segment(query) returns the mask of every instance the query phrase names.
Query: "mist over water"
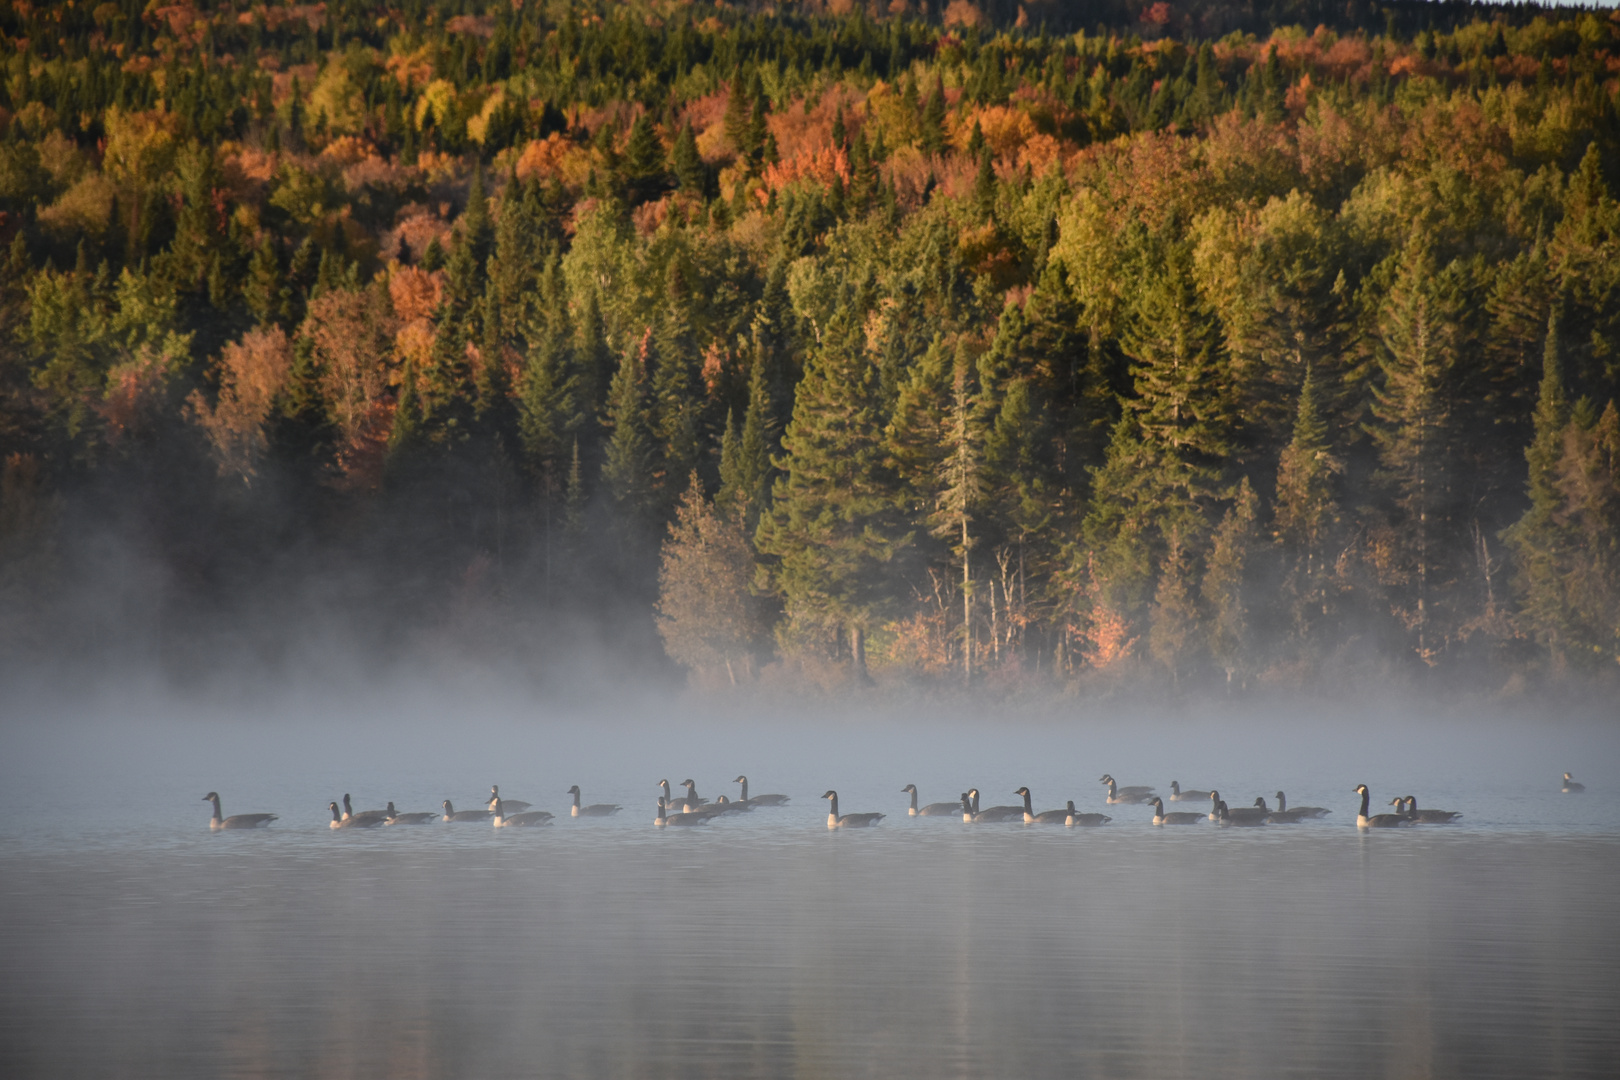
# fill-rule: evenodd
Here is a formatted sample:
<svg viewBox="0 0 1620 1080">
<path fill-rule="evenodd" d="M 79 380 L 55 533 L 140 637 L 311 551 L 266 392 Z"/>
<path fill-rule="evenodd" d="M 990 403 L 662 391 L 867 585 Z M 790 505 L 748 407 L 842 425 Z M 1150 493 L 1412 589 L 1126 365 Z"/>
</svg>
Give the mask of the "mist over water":
<svg viewBox="0 0 1620 1080">
<path fill-rule="evenodd" d="M 599 707 L 495 683 L 398 680 L 372 687 L 294 689 L 236 702 L 143 689 L 69 697 L 8 691 L 0 742 L 0 1067 L 5 1076 L 758 1076 L 1613 1075 L 1620 1064 L 1620 947 L 1610 925 L 1620 877 L 1620 732 L 1604 706 L 1373 701 L 1149 704 L 1089 699 L 1031 705 L 877 695 L 791 703 L 619 690 Z M 1291 803 L 1331 807 L 1325 821 L 1262 829 L 1152 828 L 1149 806 L 1104 806 L 1103 771 L 1125 784 L 1219 788 L 1233 807 L 1285 789 Z M 326 803 L 352 792 L 357 808 L 473 809 L 491 785 L 559 815 L 551 828 L 497 832 L 482 823 L 331 831 Z M 1018 803 L 1014 788 L 1029 785 L 1038 811 L 1074 802 L 1114 820 L 1091 830 L 906 818 L 907 782 L 933 803 L 976 785 L 985 805 Z M 657 780 L 694 778 L 703 797 L 735 796 L 742 771 L 753 794 L 784 792 L 792 801 L 689 830 L 652 828 Z M 1398 793 L 1465 814 L 1462 824 L 1357 834 L 1357 782 L 1370 784 L 1377 809 Z M 226 814 L 269 811 L 282 815 L 267 831 L 208 833 L 205 791 L 219 790 Z M 844 811 L 891 815 L 869 832 L 828 832 L 821 792 L 834 787 Z M 587 801 L 623 804 L 613 818 L 570 821 L 566 788 L 578 782 Z M 1566 768 L 1588 785 L 1581 797 L 1557 791 Z"/>
</svg>

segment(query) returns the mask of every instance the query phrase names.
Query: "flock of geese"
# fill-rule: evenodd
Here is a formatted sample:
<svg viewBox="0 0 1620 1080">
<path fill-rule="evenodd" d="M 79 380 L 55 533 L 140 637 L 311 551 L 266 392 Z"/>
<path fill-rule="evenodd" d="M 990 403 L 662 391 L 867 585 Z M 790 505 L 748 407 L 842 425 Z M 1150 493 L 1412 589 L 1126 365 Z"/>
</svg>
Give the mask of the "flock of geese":
<svg viewBox="0 0 1620 1080">
<path fill-rule="evenodd" d="M 1171 781 L 1169 802 L 1209 802 L 1209 811 L 1166 813 L 1163 800 L 1151 786 L 1119 786 L 1109 773 L 1099 779 L 1107 787 L 1107 804 L 1152 806 L 1154 826 L 1194 825 L 1205 821 L 1221 826 L 1244 827 L 1293 824 L 1326 817 L 1332 810 L 1310 806 L 1289 807 L 1284 791 L 1275 792 L 1276 810 L 1261 796 L 1250 806 L 1230 807 L 1217 790 L 1182 789 L 1178 781 Z M 398 812 L 390 800 L 384 810 L 354 811 L 350 794 L 328 804 L 332 829 L 473 822 L 487 823 L 497 828 L 548 826 L 555 816 L 519 800 L 504 799 L 494 784 L 484 809 L 456 811 L 448 798 L 442 802 L 442 812 Z M 1102 826 L 1114 820 L 1107 814 L 1078 812 L 1072 799 L 1064 808 L 1035 812 L 1031 790 L 1022 786 L 1012 793 L 1022 798 L 1022 804 L 982 807 L 977 787 L 961 793 L 957 801 L 922 804 L 915 784 L 907 784 L 900 793 L 910 795 L 909 817 L 960 817 L 964 824 L 1011 822 L 1087 827 Z M 779 794 L 749 795 L 747 777 L 739 774 L 740 797 L 734 801 L 723 795 L 712 802 L 699 796 L 692 778 L 681 782 L 685 795 L 675 799 L 669 780 L 660 780 L 655 827 L 704 825 L 722 815 L 786 805 L 790 797 Z M 1364 783 L 1353 790 L 1362 797 L 1355 826 L 1365 829 L 1453 823 L 1463 816 L 1455 810 L 1419 809 L 1414 795 L 1392 798 L 1393 813 L 1370 814 L 1371 793 Z M 275 813 L 222 815 L 220 795 L 212 791 L 203 798 L 213 806 L 210 830 L 263 828 L 279 818 Z M 837 790 L 829 790 L 821 797 L 829 802 L 828 829 L 869 828 L 889 816 L 880 812 L 840 814 Z M 571 818 L 609 817 L 624 808 L 616 804 L 584 804 L 580 787 L 574 784 L 567 792 L 572 798 Z M 1561 792 L 1582 793 L 1585 788 L 1565 772 Z"/>
</svg>

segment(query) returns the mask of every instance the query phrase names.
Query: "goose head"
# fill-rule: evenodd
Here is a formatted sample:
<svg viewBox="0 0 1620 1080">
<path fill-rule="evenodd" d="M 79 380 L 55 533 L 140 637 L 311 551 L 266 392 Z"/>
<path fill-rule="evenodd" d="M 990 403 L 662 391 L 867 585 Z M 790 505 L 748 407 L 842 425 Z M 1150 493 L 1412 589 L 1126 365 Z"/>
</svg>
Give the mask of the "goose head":
<svg viewBox="0 0 1620 1080">
<path fill-rule="evenodd" d="M 217 792 L 211 792 L 203 796 L 202 801 L 218 802 L 220 798 Z"/>
<path fill-rule="evenodd" d="M 1210 799 L 1213 805 L 1221 802 L 1220 793 L 1216 790 L 1212 790 L 1210 793 Z"/>
<path fill-rule="evenodd" d="M 830 789 L 821 796 L 821 798 L 826 799 L 835 799 L 838 797 L 835 790 Z"/>
<path fill-rule="evenodd" d="M 901 789 L 901 793 L 916 793 L 917 790 L 914 784 L 908 784 L 903 788 Z"/>
<path fill-rule="evenodd" d="M 571 786 L 566 793 L 572 795 L 581 795 L 581 790 L 577 784 Z"/>
<path fill-rule="evenodd" d="M 745 775 L 740 775 L 734 779 L 733 783 L 746 783 L 747 779 Z"/>
<path fill-rule="evenodd" d="M 1364 784 L 1358 784 L 1355 788 L 1353 793 L 1360 795 L 1365 795 L 1369 794 L 1368 787 Z"/>
<path fill-rule="evenodd" d="M 1264 797 L 1257 797 L 1253 805 L 1265 812 L 1269 812 L 1269 808 L 1268 808 Z"/>
<path fill-rule="evenodd" d="M 1162 800 L 1156 796 L 1149 801 L 1159 814 L 1163 814 L 1163 807 Z"/>
</svg>

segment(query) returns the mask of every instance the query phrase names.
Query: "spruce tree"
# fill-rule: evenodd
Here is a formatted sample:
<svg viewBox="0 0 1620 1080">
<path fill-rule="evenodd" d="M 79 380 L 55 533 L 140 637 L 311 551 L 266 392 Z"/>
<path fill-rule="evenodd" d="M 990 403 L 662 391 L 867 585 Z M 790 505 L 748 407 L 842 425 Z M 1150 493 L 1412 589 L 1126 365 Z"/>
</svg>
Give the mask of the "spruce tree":
<svg viewBox="0 0 1620 1080">
<path fill-rule="evenodd" d="M 644 342 L 639 342 L 624 351 L 610 387 L 607 424 L 610 431 L 602 472 L 603 482 L 623 522 L 634 534 L 650 523 L 653 495 L 653 447 L 647 431 L 647 410 L 643 382 Z"/>
<path fill-rule="evenodd" d="M 1236 682 L 1240 688 L 1247 682 L 1246 675 L 1253 665 L 1253 636 L 1249 615 L 1248 582 L 1254 571 L 1253 562 L 1257 549 L 1259 502 L 1246 478 L 1241 481 L 1232 503 L 1214 532 L 1201 588 L 1206 614 L 1208 648 L 1215 662 L 1225 673 L 1228 689 Z"/>
<path fill-rule="evenodd" d="M 1284 571 L 1283 595 L 1290 608 L 1296 632 L 1306 642 L 1313 636 L 1315 625 L 1329 613 L 1328 579 L 1333 567 L 1331 545 L 1339 519 L 1334 480 L 1341 467 L 1330 451 L 1326 426 L 1317 407 L 1314 372 L 1308 368 L 1297 404 L 1292 439 L 1282 453 L 1278 467 L 1274 534 L 1281 551 Z"/>
</svg>

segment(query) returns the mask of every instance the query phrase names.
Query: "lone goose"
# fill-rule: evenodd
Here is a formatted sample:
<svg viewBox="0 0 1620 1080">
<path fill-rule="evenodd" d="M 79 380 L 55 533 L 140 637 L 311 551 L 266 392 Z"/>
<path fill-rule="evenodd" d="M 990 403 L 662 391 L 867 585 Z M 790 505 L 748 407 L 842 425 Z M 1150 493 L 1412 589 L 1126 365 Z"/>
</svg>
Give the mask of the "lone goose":
<svg viewBox="0 0 1620 1080">
<path fill-rule="evenodd" d="M 821 797 L 830 801 L 827 823 L 829 829 L 869 827 L 882 820 L 886 815 L 882 813 L 857 813 L 840 815 L 838 811 L 838 797 L 836 791 L 830 789 Z"/>
<path fill-rule="evenodd" d="M 1564 793 L 1580 793 L 1585 791 L 1584 784 L 1573 780 L 1570 772 L 1563 773 L 1563 784 L 1560 790 Z"/>
<path fill-rule="evenodd" d="M 345 793 L 342 798 L 343 808 L 343 818 L 345 822 L 360 826 L 374 825 L 382 823 L 388 815 L 386 810 L 372 810 L 356 812 L 352 809 L 351 794 Z"/>
<path fill-rule="evenodd" d="M 517 813 L 528 810 L 532 804 L 521 800 L 506 799 L 500 795 L 498 785 L 492 784 L 491 792 L 486 803 L 488 809 L 493 813 L 495 800 L 500 799 L 504 809 L 513 813 Z"/>
<path fill-rule="evenodd" d="M 1258 797 L 1254 804 L 1265 814 L 1267 823 L 1272 824 L 1295 824 L 1300 822 L 1306 815 L 1299 809 L 1291 811 L 1280 809 L 1272 812 L 1268 807 L 1264 797 Z"/>
<path fill-rule="evenodd" d="M 948 816 L 957 812 L 957 804 L 945 802 L 929 804 L 919 807 L 918 803 L 919 797 L 918 790 L 914 784 L 907 784 L 900 793 L 909 793 L 911 797 L 908 816 Z"/>
<path fill-rule="evenodd" d="M 1275 794 L 1278 804 L 1278 811 L 1284 813 L 1297 814 L 1302 818 L 1322 818 L 1333 812 L 1327 808 L 1311 806 L 1295 807 L 1290 809 L 1287 804 L 1285 793 L 1279 790 Z"/>
<path fill-rule="evenodd" d="M 783 806 L 789 802 L 789 797 L 781 794 L 768 794 L 758 795 L 750 798 L 748 792 L 748 781 L 746 775 L 739 775 L 734 782 L 741 785 L 741 802 L 753 806 Z"/>
<path fill-rule="evenodd" d="M 1155 790 L 1153 786 L 1147 785 L 1118 786 L 1111 774 L 1104 774 L 1099 781 L 1122 795 L 1133 796 L 1152 796 Z"/>
<path fill-rule="evenodd" d="M 383 823 L 383 818 L 372 818 L 366 815 L 345 815 L 340 808 L 337 801 L 329 802 L 329 806 L 333 819 L 329 824 L 330 829 L 375 827 Z"/>
<path fill-rule="evenodd" d="M 1362 796 L 1356 823 L 1358 829 L 1401 827 L 1409 826 L 1412 822 L 1402 814 L 1381 814 L 1369 816 L 1370 793 L 1366 785 L 1360 783 L 1354 791 Z"/>
<path fill-rule="evenodd" d="M 1152 796 L 1151 789 L 1134 791 L 1125 789 L 1119 789 L 1113 780 L 1110 778 L 1105 781 L 1110 792 L 1105 801 L 1109 804 L 1146 804 Z"/>
<path fill-rule="evenodd" d="M 1267 816 L 1263 814 L 1255 807 L 1241 807 L 1233 812 L 1223 799 L 1217 803 L 1218 823 L 1223 826 L 1242 827 L 1255 827 L 1267 825 Z"/>
<path fill-rule="evenodd" d="M 1174 780 L 1171 783 L 1171 792 L 1170 801 L 1202 801 L 1209 798 L 1209 792 L 1190 789 L 1182 790 L 1178 781 Z"/>
<path fill-rule="evenodd" d="M 1409 796 L 1392 800 L 1392 804 L 1397 806 L 1397 813 L 1401 813 L 1403 804 L 1405 816 L 1414 823 L 1432 824 L 1436 823 L 1443 824 L 1455 822 L 1462 816 L 1461 812 L 1431 809 L 1419 810 L 1414 796 Z"/>
<path fill-rule="evenodd" d="M 536 827 L 550 825 L 553 816 L 550 812 L 536 811 L 520 813 L 509 816 L 505 816 L 503 800 L 497 796 L 492 800 L 493 808 L 491 816 L 493 827 L 497 828 L 508 827 Z"/>
<path fill-rule="evenodd" d="M 1178 812 L 1165 814 L 1162 801 L 1158 796 L 1149 801 L 1156 811 L 1151 823 L 1156 826 L 1175 825 L 1189 825 L 1199 823 L 1206 816 L 1201 812 Z"/>
<path fill-rule="evenodd" d="M 621 806 L 614 804 L 597 804 L 581 806 L 581 790 L 578 785 L 572 785 L 567 793 L 573 797 L 571 812 L 571 817 L 596 817 L 609 816 L 621 810 Z"/>
<path fill-rule="evenodd" d="M 396 810 L 394 802 L 390 801 L 387 806 L 384 824 L 389 825 L 414 825 L 425 824 L 440 816 L 430 812 L 420 812 L 400 813 Z"/>
<path fill-rule="evenodd" d="M 971 788 L 967 794 L 971 802 L 973 822 L 978 823 L 1013 821 L 1022 821 L 1024 810 L 1022 806 L 1003 805 L 980 809 L 980 794 L 978 788 Z"/>
<path fill-rule="evenodd" d="M 661 796 L 658 800 L 657 813 L 654 823 L 656 827 L 663 828 L 667 826 L 691 826 L 707 824 L 710 818 L 709 814 L 695 813 L 679 813 L 671 814 L 667 813 L 667 800 Z"/>
<path fill-rule="evenodd" d="M 471 810 L 455 811 L 450 800 L 446 799 L 442 804 L 443 809 L 442 822 L 487 822 L 493 814 L 491 810 Z"/>
<path fill-rule="evenodd" d="M 272 813 L 258 813 L 234 815 L 227 818 L 222 816 L 220 798 L 218 792 L 210 792 L 202 798 L 212 803 L 213 811 L 209 826 L 212 832 L 227 829 L 248 829 L 266 827 L 279 816 Z"/>
<path fill-rule="evenodd" d="M 1033 811 L 1032 795 L 1027 786 L 1022 786 L 1013 793 L 1022 796 L 1024 802 L 1023 821 L 1027 824 L 1064 824 L 1072 808 L 1072 801 L 1069 809 L 1060 809 L 1045 811 L 1038 814 Z"/>
<path fill-rule="evenodd" d="M 1077 813 L 1073 800 L 1068 800 L 1064 820 L 1065 827 L 1091 827 L 1100 826 L 1111 822 L 1112 818 L 1108 815 L 1097 813 Z"/>
</svg>

